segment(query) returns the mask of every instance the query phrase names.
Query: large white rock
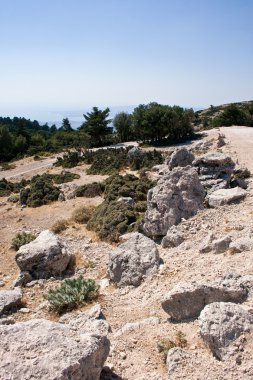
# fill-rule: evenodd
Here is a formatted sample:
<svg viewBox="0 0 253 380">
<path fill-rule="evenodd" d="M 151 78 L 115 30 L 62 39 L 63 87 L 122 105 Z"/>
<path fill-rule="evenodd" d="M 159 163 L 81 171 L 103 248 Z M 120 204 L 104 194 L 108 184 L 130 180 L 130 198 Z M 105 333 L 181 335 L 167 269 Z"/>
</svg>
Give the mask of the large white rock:
<svg viewBox="0 0 253 380">
<path fill-rule="evenodd" d="M 247 297 L 248 293 L 248 288 L 244 284 L 243 277 L 230 276 L 222 280 L 211 283 L 180 283 L 174 287 L 171 291 L 164 296 L 162 300 L 162 307 L 173 319 L 178 321 L 198 317 L 202 309 L 208 304 L 215 302 L 235 302 L 235 303 L 244 301 Z"/>
<path fill-rule="evenodd" d="M 209 206 L 214 208 L 228 204 L 230 204 L 240 200 L 246 197 L 247 193 L 246 191 L 241 188 L 237 187 L 229 189 L 220 189 L 213 192 L 207 197 L 207 199 Z"/>
<path fill-rule="evenodd" d="M 22 272 L 25 271 L 30 273 L 33 278 L 44 278 L 52 276 L 58 275 L 64 272 L 68 265 L 71 259 L 71 255 L 68 251 L 66 246 L 59 237 L 50 231 L 49 230 L 45 230 L 33 241 L 28 244 L 21 246 L 16 255 L 16 260 L 17 264 Z"/>
<path fill-rule="evenodd" d="M 21 303 L 22 293 L 20 289 L 15 289 L 13 290 L 4 290 L 0 291 L 0 316 L 3 314 L 12 310 L 16 310 L 21 307 Z"/>
<path fill-rule="evenodd" d="M 149 276 L 157 272 L 159 265 L 159 255 L 157 247 L 154 241 L 139 233 L 133 233 L 128 235 L 129 239 L 114 250 L 109 255 L 108 269 L 110 278 L 120 286 L 130 285 L 139 286 L 144 277 Z"/>
<path fill-rule="evenodd" d="M 184 167 L 190 165 L 191 165 L 195 158 L 192 152 L 190 152 L 187 148 L 183 147 L 176 149 L 172 154 L 169 159 L 168 165 L 170 170 L 171 170 L 175 167 Z"/>
<path fill-rule="evenodd" d="M 150 236 L 154 237 L 165 236 L 168 230 L 171 226 L 176 225 L 183 219 L 181 218 L 187 219 L 196 214 L 199 210 L 203 208 L 203 203 L 205 195 L 204 189 L 200 182 L 195 168 L 188 166 L 186 167 L 182 167 L 174 168 L 171 172 L 167 172 L 163 177 L 159 179 L 157 186 L 149 190 L 147 198 L 147 210 L 145 214 L 144 227 L 145 232 Z"/>
<path fill-rule="evenodd" d="M 250 330 L 253 326 L 253 315 L 247 311 L 241 306 L 233 303 L 215 302 L 206 306 L 201 313 L 199 318 L 200 334 L 206 344 L 217 358 L 222 359 L 229 353 L 229 345 L 243 333 Z"/>
<path fill-rule="evenodd" d="M 6 326 L 0 326 L 0 377 L 4 380 L 10 379 L 15 380 L 26 379 L 43 380 L 41 379 L 54 380 L 99 380 L 101 371 L 104 363 L 109 353 L 110 343 L 106 336 L 100 334 L 98 330 L 91 332 L 86 330 L 85 325 L 80 327 L 76 326 L 65 325 L 47 320 L 35 320 L 37 319 Z"/>
</svg>

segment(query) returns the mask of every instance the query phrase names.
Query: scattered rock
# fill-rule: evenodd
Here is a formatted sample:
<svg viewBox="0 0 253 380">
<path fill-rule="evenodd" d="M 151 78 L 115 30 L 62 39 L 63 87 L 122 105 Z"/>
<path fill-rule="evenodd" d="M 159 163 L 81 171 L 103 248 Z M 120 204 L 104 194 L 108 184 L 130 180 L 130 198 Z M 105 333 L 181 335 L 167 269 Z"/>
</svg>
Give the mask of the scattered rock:
<svg viewBox="0 0 253 380">
<path fill-rule="evenodd" d="M 168 379 L 174 379 L 174 376 L 178 375 L 180 376 L 175 378 L 181 378 L 180 374 L 182 373 L 182 366 L 183 368 L 190 358 L 192 356 L 186 351 L 180 348 L 176 347 L 171 349 L 170 349 L 168 353 L 166 362 L 168 370 Z"/>
<path fill-rule="evenodd" d="M 182 233 L 174 226 L 172 226 L 168 231 L 166 235 L 163 239 L 161 244 L 163 248 L 177 247 L 178 246 L 184 241 L 184 237 Z"/>
<path fill-rule="evenodd" d="M 33 278 L 30 274 L 30 273 L 26 271 L 22 271 L 24 272 L 21 272 L 16 280 L 14 281 L 12 286 L 15 287 L 20 287 L 24 286 L 33 280 Z"/>
<path fill-rule="evenodd" d="M 60 202 L 65 201 L 65 198 L 64 193 L 61 192 L 58 197 L 58 201 L 62 201 Z"/>
<path fill-rule="evenodd" d="M 196 170 L 189 166 L 183 168 L 179 167 L 172 170 L 159 179 L 157 186 L 149 190 L 147 198 L 147 210 L 145 214 L 144 225 L 145 232 L 150 236 L 154 237 L 165 236 L 168 230 L 171 226 L 176 225 L 183 219 L 181 218 L 187 219 L 196 214 L 199 210 L 203 208 L 203 202 L 205 195 L 204 189 L 199 180 Z"/>
<path fill-rule="evenodd" d="M 253 239 L 247 238 L 249 237 L 242 237 L 232 242 L 229 247 L 231 249 L 235 252 L 240 252 L 253 250 Z"/>
<path fill-rule="evenodd" d="M 75 380 L 99 380 L 101 371 L 104 363 L 109 353 L 109 341 L 106 336 L 101 336 L 97 330 L 96 334 L 89 333 L 84 329 L 79 329 L 76 331 L 68 325 L 64 325 L 46 320 L 34 320 L 18 323 L 8 326 L 0 326 L 0 371 L 2 379 L 11 379 L 15 380 L 24 379 L 31 379 L 66 380 L 70 379 Z"/>
<path fill-rule="evenodd" d="M 20 289 L 16 289 L 14 290 L 1 290 L 0 293 L 0 315 L 13 310 L 15 311 L 22 306 L 21 300 L 22 296 L 22 293 Z"/>
<path fill-rule="evenodd" d="M 153 325 L 157 325 L 161 322 L 160 321 L 158 317 L 151 317 L 132 323 L 128 323 L 126 324 L 120 329 L 116 332 L 115 337 L 118 337 L 126 333 L 128 333 L 132 331 L 139 330 L 144 326 Z"/>
<path fill-rule="evenodd" d="M 238 187 L 234 187 L 236 188 L 228 189 L 221 189 L 213 192 L 209 195 L 207 197 L 207 201 L 210 207 L 214 207 L 214 208 L 228 204 L 235 203 L 233 202 L 239 201 L 246 197 L 247 194 L 246 191 Z"/>
<path fill-rule="evenodd" d="M 190 165 L 191 165 L 195 158 L 192 152 L 190 152 L 187 148 L 183 147 L 175 150 L 169 158 L 168 165 L 170 170 L 171 170 L 176 167 L 184 167 Z"/>
<path fill-rule="evenodd" d="M 144 152 L 141 148 L 137 147 L 134 147 L 130 149 L 127 154 L 127 157 L 131 159 L 134 157 L 143 155 L 144 153 Z"/>
<path fill-rule="evenodd" d="M 109 260 L 108 269 L 110 278 L 120 286 L 131 285 L 138 286 L 145 276 L 149 276 L 157 272 L 159 265 L 159 253 L 156 244 L 150 239 L 139 233 L 132 233 L 127 241 L 119 246 L 109 254 Z"/>
<path fill-rule="evenodd" d="M 132 206 L 134 205 L 134 201 L 133 198 L 129 197 L 121 197 L 117 199 L 117 202 L 123 202 L 127 204 L 128 205 Z"/>
<path fill-rule="evenodd" d="M 203 308 L 208 304 L 214 302 L 233 302 L 237 303 L 242 302 L 247 298 L 248 293 L 248 289 L 243 283 L 243 278 L 236 276 L 227 276 L 223 280 L 211 283 L 181 283 L 175 286 L 169 293 L 165 295 L 162 301 L 162 307 L 173 319 L 178 321 L 197 317 Z"/>
<path fill-rule="evenodd" d="M 4 280 L 0 280 L 0 287 L 3 287 L 5 284 Z"/>
<path fill-rule="evenodd" d="M 21 246 L 16 255 L 16 261 L 21 271 L 28 271 L 33 278 L 45 278 L 63 273 L 66 269 L 69 263 L 72 256 L 68 251 L 65 245 L 59 237 L 48 230 L 45 230 L 33 241 L 28 244 Z"/>
<path fill-rule="evenodd" d="M 217 153 L 210 153 L 203 156 L 197 158 L 192 164 L 197 168 L 201 183 L 205 189 L 209 194 L 214 191 L 228 187 L 235 165 L 235 164 L 229 155 L 222 153 L 215 152 Z"/>
<path fill-rule="evenodd" d="M 229 345 L 244 332 L 249 331 L 253 323 L 253 316 L 241 306 L 232 303 L 214 302 L 204 308 L 201 313 L 199 318 L 200 334 L 206 344 L 217 358 L 221 360 L 229 353 Z"/>
<path fill-rule="evenodd" d="M 215 237 L 213 233 L 209 233 L 205 239 L 203 241 L 200 246 L 199 251 L 201 253 L 208 253 L 212 251 L 213 247 L 212 243 L 215 238 Z"/>
<path fill-rule="evenodd" d="M 217 143 L 217 148 L 220 148 L 224 146 L 225 145 L 226 145 L 225 139 L 225 135 L 224 134 L 220 134 L 219 132 Z"/>
</svg>

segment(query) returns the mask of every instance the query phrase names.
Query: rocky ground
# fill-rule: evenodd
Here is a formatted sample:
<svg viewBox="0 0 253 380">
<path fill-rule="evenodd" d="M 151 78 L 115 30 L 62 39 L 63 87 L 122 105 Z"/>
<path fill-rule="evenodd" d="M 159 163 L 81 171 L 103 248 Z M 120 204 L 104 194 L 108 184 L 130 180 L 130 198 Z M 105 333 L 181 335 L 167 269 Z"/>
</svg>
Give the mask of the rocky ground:
<svg viewBox="0 0 253 380">
<path fill-rule="evenodd" d="M 149 379 L 161 380 L 168 379 L 206 380 L 231 379 L 253 379 L 252 353 L 253 349 L 252 333 L 248 332 L 233 342 L 234 351 L 223 360 L 216 359 L 211 351 L 205 344 L 200 332 L 200 326 L 197 318 L 176 321 L 170 320 L 170 315 L 163 310 L 161 302 L 165 295 L 181 282 L 208 284 L 218 281 L 232 273 L 244 276 L 251 276 L 253 264 L 253 249 L 245 250 L 227 249 L 219 254 L 212 248 L 207 253 L 200 253 L 200 247 L 211 232 L 216 240 L 227 236 L 234 242 L 241 238 L 253 239 L 252 217 L 253 213 L 253 187 L 252 178 L 248 178 L 247 198 L 238 203 L 212 208 L 205 208 L 188 220 L 183 220 L 179 226 L 180 233 L 184 235 L 184 242 L 177 247 L 165 248 L 158 244 L 161 263 L 158 272 L 148 277 L 138 287 L 130 286 L 119 287 L 109 282 L 107 267 L 110 254 L 115 247 L 99 241 L 95 235 L 82 226 L 73 223 L 60 235 L 71 251 L 77 257 L 76 274 L 83 274 L 85 278 L 95 278 L 101 286 L 99 300 L 103 313 L 110 326 L 108 336 L 111 346 L 102 375 L 104 379 L 144 380 Z M 0 272 L 1 290 L 9 289 L 19 272 L 15 259 L 15 251 L 10 248 L 12 238 L 20 231 L 29 231 L 37 233 L 49 228 L 56 220 L 70 217 L 74 209 L 85 203 L 97 205 L 103 200 L 99 197 L 90 199 L 78 198 L 55 203 L 34 209 L 21 207 L 10 203 L 4 197 L 0 199 Z M 253 141 L 253 129 L 241 127 L 222 128 L 220 132 L 225 135 L 225 145 L 217 149 L 218 130 L 211 130 L 204 139 L 211 142 L 207 152 L 221 151 L 230 155 L 234 161 L 246 166 L 253 173 L 253 160 L 251 156 Z M 32 282 L 23 289 L 23 301 L 26 306 L 10 316 L 17 322 L 40 318 L 56 321 L 60 318 L 48 309 L 43 296 L 46 290 L 60 281 L 53 279 Z M 166 364 L 163 353 L 159 352 L 158 345 L 164 339 L 174 340 L 179 331 L 185 335 L 185 346 L 182 351 L 178 347 L 170 350 Z M 15 174 L 6 172 L 6 177 L 20 179 L 22 175 L 28 178 L 36 173 L 29 171 L 30 160 L 18 164 Z M 81 184 L 99 180 L 103 177 L 85 175 L 85 167 L 79 167 L 70 171 L 81 173 L 81 178 L 75 182 Z M 242 306 L 250 311 L 253 306 L 253 300 L 250 293 L 247 299 Z M 43 163 L 37 167 L 39 173 L 47 168 Z M 88 310 L 92 305 L 86 305 L 78 311 Z M 8 379 L 0 374 L 0 379 Z M 49 167 L 50 172 L 57 171 Z"/>
</svg>

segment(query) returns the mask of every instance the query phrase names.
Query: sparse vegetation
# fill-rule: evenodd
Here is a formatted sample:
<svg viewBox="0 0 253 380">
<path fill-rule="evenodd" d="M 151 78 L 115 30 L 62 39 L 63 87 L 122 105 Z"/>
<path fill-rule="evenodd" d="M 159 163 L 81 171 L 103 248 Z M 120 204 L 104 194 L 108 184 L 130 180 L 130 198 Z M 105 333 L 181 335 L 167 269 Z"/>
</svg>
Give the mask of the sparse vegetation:
<svg viewBox="0 0 253 380">
<path fill-rule="evenodd" d="M 82 276 L 78 277 L 80 278 L 66 279 L 57 287 L 53 289 L 49 289 L 48 293 L 44 296 L 59 313 L 67 309 L 72 309 L 79 305 L 95 298 L 98 296 L 99 287 L 93 279 L 89 279 L 85 280 Z"/>
<path fill-rule="evenodd" d="M 0 179 L 0 196 L 8 196 L 12 193 L 17 193 L 29 182 L 24 180 L 23 180 L 19 182 L 15 183 L 10 182 L 3 178 L 4 179 Z"/>
<path fill-rule="evenodd" d="M 19 233 L 13 238 L 11 246 L 17 251 L 20 247 L 31 242 L 31 241 L 35 240 L 36 236 L 30 233 L 22 232 L 23 233 Z"/>
<path fill-rule="evenodd" d="M 65 219 L 59 219 L 61 220 L 57 220 L 51 227 L 51 231 L 55 233 L 56 234 L 58 234 L 67 229 L 69 224 L 69 221 Z"/>
<path fill-rule="evenodd" d="M 13 169 L 17 166 L 15 164 L 7 163 L 2 163 L 0 167 L 1 170 L 4 171 Z"/>
<path fill-rule="evenodd" d="M 159 353 L 162 353 L 164 357 L 165 362 L 166 360 L 169 350 L 175 347 L 185 348 L 187 345 L 187 339 L 186 341 L 185 335 L 182 331 L 178 331 L 175 336 L 174 340 L 168 339 L 163 339 L 160 341 L 159 341 L 157 345 Z"/>
<path fill-rule="evenodd" d="M 79 152 L 77 151 L 69 151 L 66 153 L 61 157 L 57 157 L 57 160 L 54 166 L 61 166 L 64 168 L 72 168 L 78 165 L 82 160 L 82 158 Z"/>
<path fill-rule="evenodd" d="M 72 220 L 77 223 L 81 224 L 85 224 L 89 221 L 92 216 L 94 212 L 95 208 L 94 206 L 83 206 L 75 210 L 74 211 L 72 214 Z"/>
</svg>

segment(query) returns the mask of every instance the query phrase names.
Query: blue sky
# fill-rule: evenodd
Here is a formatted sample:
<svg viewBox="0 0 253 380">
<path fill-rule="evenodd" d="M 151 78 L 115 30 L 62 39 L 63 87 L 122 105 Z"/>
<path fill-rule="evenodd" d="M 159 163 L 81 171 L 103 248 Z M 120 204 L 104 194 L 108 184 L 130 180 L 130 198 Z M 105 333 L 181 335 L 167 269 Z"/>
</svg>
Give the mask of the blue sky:
<svg viewBox="0 0 253 380">
<path fill-rule="evenodd" d="M 73 0 L 0 0 L 0 116 L 23 116 L 46 121 L 60 120 L 66 116 L 73 120 L 79 120 L 84 112 L 95 105 L 101 107 L 109 106 L 114 110 L 125 109 L 129 106 L 155 101 L 165 104 L 177 104 L 188 107 L 201 107 L 234 101 L 253 99 L 253 51 L 252 47 L 253 31 L 253 1 L 249 0 Z"/>
</svg>

